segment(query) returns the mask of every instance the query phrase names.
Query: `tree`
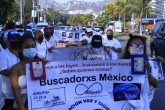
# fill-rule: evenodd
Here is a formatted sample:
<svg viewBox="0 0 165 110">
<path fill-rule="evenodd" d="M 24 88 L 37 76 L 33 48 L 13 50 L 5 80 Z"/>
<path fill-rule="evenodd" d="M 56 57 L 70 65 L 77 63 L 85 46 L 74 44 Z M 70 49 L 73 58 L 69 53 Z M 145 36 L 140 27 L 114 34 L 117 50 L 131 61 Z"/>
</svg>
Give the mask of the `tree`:
<svg viewBox="0 0 165 110">
<path fill-rule="evenodd" d="M 2 17 L 3 21 L 4 24 L 7 20 L 15 20 L 17 19 L 14 19 L 18 17 L 17 12 L 18 14 L 18 7 L 14 0 L 1 0 L 0 5 L 0 16 Z"/>
<path fill-rule="evenodd" d="M 97 21 L 98 25 L 105 28 L 107 24 L 108 20 L 108 16 L 105 14 L 103 14 L 101 15 L 96 18 L 96 23 Z"/>
<path fill-rule="evenodd" d="M 140 20 L 140 35 L 142 35 L 142 19 L 145 15 L 151 8 L 151 2 L 148 1 L 150 0 L 129 0 L 127 6 L 126 5 L 126 10 L 131 13 L 133 13 L 133 11 Z"/>
</svg>

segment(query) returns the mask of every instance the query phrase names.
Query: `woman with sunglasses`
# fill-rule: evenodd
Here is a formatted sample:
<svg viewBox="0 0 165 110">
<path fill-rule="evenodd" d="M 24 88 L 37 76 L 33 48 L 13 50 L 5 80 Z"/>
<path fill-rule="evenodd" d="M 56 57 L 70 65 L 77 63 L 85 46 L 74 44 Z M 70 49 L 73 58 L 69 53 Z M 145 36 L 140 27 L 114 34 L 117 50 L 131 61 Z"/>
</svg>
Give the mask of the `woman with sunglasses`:
<svg viewBox="0 0 165 110">
<path fill-rule="evenodd" d="M 130 34 L 130 36 L 129 34 L 130 38 L 127 43 L 126 46 L 125 50 L 124 59 L 130 59 L 131 57 L 131 55 L 143 55 L 147 56 L 146 51 L 146 38 L 144 37 Z M 150 65 L 149 61 L 145 61 L 145 67 L 147 71 L 145 80 L 146 82 L 146 84 L 145 84 L 147 87 L 144 87 L 146 90 L 147 88 L 148 87 L 148 98 L 149 104 L 151 104 L 151 100 L 152 101 L 155 89 L 157 86 L 158 82 L 157 77 L 157 73 L 153 71 L 155 70 L 153 68 L 152 70 L 152 65 Z"/>
</svg>

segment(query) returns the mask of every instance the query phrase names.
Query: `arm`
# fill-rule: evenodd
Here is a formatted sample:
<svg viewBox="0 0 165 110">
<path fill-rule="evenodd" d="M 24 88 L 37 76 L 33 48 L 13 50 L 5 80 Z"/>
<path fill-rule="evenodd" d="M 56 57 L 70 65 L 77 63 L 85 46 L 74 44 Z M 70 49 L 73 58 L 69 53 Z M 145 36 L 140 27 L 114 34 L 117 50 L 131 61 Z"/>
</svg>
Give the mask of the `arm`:
<svg viewBox="0 0 165 110">
<path fill-rule="evenodd" d="M 163 57 L 159 56 L 158 56 L 155 58 L 161 62 L 161 63 L 165 63 L 165 59 Z"/>
<path fill-rule="evenodd" d="M 10 79 L 11 85 L 13 92 L 14 95 L 17 103 L 18 105 L 19 110 L 26 110 L 24 106 L 24 104 L 20 94 L 20 90 L 18 82 L 18 71 L 16 71 L 13 69 L 11 74 L 10 75 Z"/>
<path fill-rule="evenodd" d="M 110 48 L 116 52 L 121 53 L 122 52 L 122 48 L 115 48 L 114 46 Z"/>
<path fill-rule="evenodd" d="M 4 76 L 10 76 L 10 71 L 11 73 L 10 69 L 7 69 L 0 71 L 0 74 Z"/>
<path fill-rule="evenodd" d="M 10 74 L 10 69 L 8 69 L 7 61 L 8 63 L 6 56 L 4 55 L 7 55 L 3 52 L 1 52 L 0 55 L 0 75 L 7 76 L 11 75 Z"/>
<path fill-rule="evenodd" d="M 148 72 L 148 77 L 149 83 L 152 87 L 156 88 L 158 84 L 158 82 L 156 78 L 152 76 L 150 72 Z"/>
</svg>

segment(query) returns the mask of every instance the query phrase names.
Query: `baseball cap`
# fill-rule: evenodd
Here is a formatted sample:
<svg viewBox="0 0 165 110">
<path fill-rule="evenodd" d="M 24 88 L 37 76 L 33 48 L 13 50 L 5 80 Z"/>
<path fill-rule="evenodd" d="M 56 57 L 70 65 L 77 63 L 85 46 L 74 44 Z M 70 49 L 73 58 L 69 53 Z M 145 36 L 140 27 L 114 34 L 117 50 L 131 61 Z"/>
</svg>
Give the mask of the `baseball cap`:
<svg viewBox="0 0 165 110">
<path fill-rule="evenodd" d="M 92 28 L 86 28 L 86 32 L 88 33 L 89 32 L 93 32 Z"/>
<path fill-rule="evenodd" d="M 99 35 L 94 35 L 92 38 L 92 39 L 91 43 L 92 47 L 97 48 L 99 48 L 103 46 L 102 41 L 102 37 Z"/>
<path fill-rule="evenodd" d="M 17 38 L 21 37 L 20 33 L 14 30 L 15 31 L 9 31 L 7 35 L 7 39 L 12 39 L 17 37 Z"/>
</svg>

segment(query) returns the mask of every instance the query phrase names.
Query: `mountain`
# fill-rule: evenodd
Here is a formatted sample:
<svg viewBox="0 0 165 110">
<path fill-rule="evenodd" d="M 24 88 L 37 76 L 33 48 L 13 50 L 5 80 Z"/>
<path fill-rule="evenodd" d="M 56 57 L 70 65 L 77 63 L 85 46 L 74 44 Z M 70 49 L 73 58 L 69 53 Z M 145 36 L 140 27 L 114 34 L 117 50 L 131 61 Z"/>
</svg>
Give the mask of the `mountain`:
<svg viewBox="0 0 165 110">
<path fill-rule="evenodd" d="M 88 2 L 81 0 L 83 1 L 73 0 L 72 0 L 66 3 L 60 4 L 58 3 L 54 0 L 45 0 L 47 2 L 45 3 L 44 4 L 43 0 L 39 0 L 39 4 L 43 7 L 49 8 L 47 7 L 52 7 L 56 10 L 61 11 L 65 13 L 71 13 L 69 12 L 76 13 L 85 14 L 94 13 L 98 15 L 103 9 L 103 8 L 108 2 L 115 1 L 113 0 L 104 0 L 96 2 Z"/>
</svg>

